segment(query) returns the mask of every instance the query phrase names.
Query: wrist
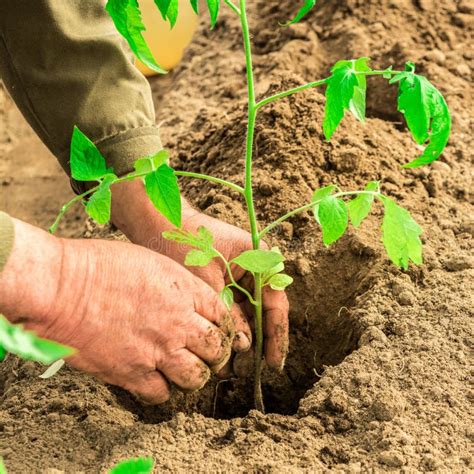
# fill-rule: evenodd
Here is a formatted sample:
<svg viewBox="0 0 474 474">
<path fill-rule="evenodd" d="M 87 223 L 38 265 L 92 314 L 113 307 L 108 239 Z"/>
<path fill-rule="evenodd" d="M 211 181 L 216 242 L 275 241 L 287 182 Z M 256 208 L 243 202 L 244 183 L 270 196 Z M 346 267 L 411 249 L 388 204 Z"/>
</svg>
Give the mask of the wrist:
<svg viewBox="0 0 474 474">
<path fill-rule="evenodd" d="M 0 310 L 11 322 L 16 323 L 22 322 L 28 325 L 41 323 L 46 325 L 50 313 L 55 301 L 60 279 L 63 257 L 63 241 L 41 230 L 16 219 L 13 219 L 15 237 L 12 250 L 8 260 L 3 270 L 0 274 Z"/>
<path fill-rule="evenodd" d="M 162 232 L 175 228 L 165 217 L 158 212 L 151 202 L 146 193 L 143 182 L 137 178 L 136 180 L 122 183 L 112 186 L 112 222 L 119 229 L 134 243 L 160 252 L 165 242 L 162 236 Z M 182 215 L 183 227 L 187 221 L 199 214 L 185 199 L 182 199 Z"/>
</svg>

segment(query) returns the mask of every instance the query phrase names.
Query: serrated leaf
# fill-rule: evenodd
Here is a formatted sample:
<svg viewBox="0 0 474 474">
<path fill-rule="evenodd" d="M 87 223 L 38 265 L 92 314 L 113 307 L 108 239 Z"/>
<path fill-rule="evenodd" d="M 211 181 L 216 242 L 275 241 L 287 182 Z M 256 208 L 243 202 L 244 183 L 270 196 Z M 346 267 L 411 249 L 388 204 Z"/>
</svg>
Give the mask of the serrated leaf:
<svg viewBox="0 0 474 474">
<path fill-rule="evenodd" d="M 87 214 L 99 224 L 102 225 L 110 221 L 111 205 L 111 200 L 112 196 L 110 187 L 118 178 L 114 175 L 107 175 L 102 182 L 99 187 L 90 197 L 85 205 Z"/>
<path fill-rule="evenodd" d="M 58 373 L 60 369 L 64 366 L 65 362 L 65 360 L 63 359 L 59 359 L 51 364 L 39 377 L 40 378 L 44 379 L 48 379 L 52 377 Z"/>
<path fill-rule="evenodd" d="M 109 173 L 113 173 L 112 169 L 107 167 L 105 159 L 92 141 L 75 125 L 73 132 L 71 141 L 70 158 L 71 176 L 78 181 L 95 181 L 100 179 L 105 175 Z"/>
<path fill-rule="evenodd" d="M 202 226 L 200 226 L 197 231 L 197 234 L 194 234 L 188 231 L 182 229 L 178 229 L 170 231 L 166 231 L 162 233 L 163 237 L 168 240 L 176 242 L 180 244 L 186 245 L 197 248 L 205 252 L 213 249 L 214 238 L 209 230 Z"/>
<path fill-rule="evenodd" d="M 293 283 L 293 278 L 288 275 L 281 273 L 273 275 L 268 282 L 270 286 L 273 290 L 282 291 L 286 289 L 289 285 Z"/>
<path fill-rule="evenodd" d="M 147 175 L 144 180 L 146 192 L 156 209 L 174 225 L 177 227 L 181 226 L 182 209 L 180 192 L 177 180 L 173 169 L 166 164 L 162 164 L 159 168 Z"/>
<path fill-rule="evenodd" d="M 154 0 L 154 2 L 156 5 L 161 14 L 162 17 L 166 22 L 167 18 L 167 14 L 168 8 L 171 2 L 171 0 Z"/>
<path fill-rule="evenodd" d="M 360 58 L 356 60 L 344 61 L 338 61 L 331 71 L 333 73 L 327 82 L 326 95 L 325 116 L 323 122 L 323 129 L 326 139 L 330 140 L 335 131 L 344 117 L 345 110 L 349 110 L 360 120 L 365 120 L 365 109 L 366 81 L 365 76 L 357 73 L 371 70 L 368 65 L 369 58 Z"/>
<path fill-rule="evenodd" d="M 135 171 L 140 174 L 152 172 L 168 161 L 169 157 L 169 152 L 163 149 L 154 155 L 147 157 L 141 158 L 135 161 L 134 166 Z"/>
<path fill-rule="evenodd" d="M 312 196 L 312 202 L 318 203 L 313 207 L 313 213 L 315 218 L 318 223 L 319 224 L 320 224 L 319 217 L 318 218 L 319 206 L 319 201 L 332 194 L 333 194 L 337 187 L 336 185 L 329 185 L 314 191 L 313 195 Z"/>
<path fill-rule="evenodd" d="M 162 68 L 157 63 L 142 34 L 146 29 L 142 21 L 141 14 L 137 0 L 108 0 L 106 6 L 106 10 L 110 15 L 119 33 L 123 36 L 138 59 L 151 69 L 165 75 L 167 71 Z"/>
<path fill-rule="evenodd" d="M 251 250 L 244 252 L 231 261 L 242 268 L 253 273 L 264 273 L 269 271 L 280 263 L 284 261 L 284 257 L 280 253 L 268 250 Z"/>
<path fill-rule="evenodd" d="M 211 29 L 213 29 L 214 28 L 218 18 L 220 4 L 220 0 L 206 0 L 210 16 L 211 22 Z"/>
<path fill-rule="evenodd" d="M 109 474 L 150 474 L 153 470 L 154 460 L 150 457 L 143 457 L 139 458 L 136 458 L 123 461 L 118 464 L 109 471 Z"/>
<path fill-rule="evenodd" d="M 451 130 L 451 117 L 444 96 L 424 77 L 408 71 L 394 77 L 389 83 L 399 82 L 398 110 L 403 114 L 414 140 L 420 145 L 424 145 L 429 141 L 422 155 L 404 166 L 404 168 L 412 168 L 429 164 L 440 156 L 447 144 Z"/>
<path fill-rule="evenodd" d="M 382 225 L 382 240 L 389 257 L 394 264 L 406 270 L 410 260 L 417 265 L 423 263 L 422 254 L 422 244 L 420 238 L 422 232 L 421 228 L 412 217 L 408 211 L 397 204 L 392 200 L 384 196 L 381 198 L 384 205 L 385 214 Z"/>
<path fill-rule="evenodd" d="M 363 220 L 369 215 L 374 199 L 374 194 L 360 194 L 355 198 L 348 203 L 349 213 L 351 221 L 355 228 L 359 227 Z M 370 191 L 377 192 L 379 188 L 379 181 L 372 181 L 367 184 L 365 188 L 366 191 Z"/>
<path fill-rule="evenodd" d="M 16 355 L 26 360 L 31 360 L 46 364 L 50 364 L 59 359 L 67 357 L 74 354 L 75 350 L 71 348 L 58 343 L 37 337 L 33 332 L 25 330 L 19 325 L 11 325 L 3 315 L 0 315 L 0 346 L 5 351 Z"/>
<path fill-rule="evenodd" d="M 204 267 L 208 265 L 216 255 L 212 252 L 207 252 L 200 250 L 193 249 L 186 254 L 185 261 L 185 266 L 193 266 Z"/>
<path fill-rule="evenodd" d="M 178 14 L 179 4 L 179 0 L 154 0 L 164 20 L 168 20 L 172 29 L 175 25 L 177 20 Z"/>
<path fill-rule="evenodd" d="M 229 311 L 231 310 L 234 303 L 234 296 L 232 290 L 228 287 L 227 286 L 223 288 L 223 289 L 219 294 L 220 297 Z"/>
<path fill-rule="evenodd" d="M 343 235 L 347 228 L 348 224 L 348 211 L 346 203 L 340 199 L 336 198 L 333 196 L 328 196 L 321 201 L 318 212 L 319 221 L 322 228 L 323 238 L 323 243 L 328 246 L 338 240 Z"/>
<path fill-rule="evenodd" d="M 316 4 L 316 0 L 305 0 L 304 4 L 303 5 L 298 11 L 296 15 L 293 19 L 282 25 L 283 26 L 289 26 L 297 23 L 303 19 L 311 10 Z"/>
</svg>

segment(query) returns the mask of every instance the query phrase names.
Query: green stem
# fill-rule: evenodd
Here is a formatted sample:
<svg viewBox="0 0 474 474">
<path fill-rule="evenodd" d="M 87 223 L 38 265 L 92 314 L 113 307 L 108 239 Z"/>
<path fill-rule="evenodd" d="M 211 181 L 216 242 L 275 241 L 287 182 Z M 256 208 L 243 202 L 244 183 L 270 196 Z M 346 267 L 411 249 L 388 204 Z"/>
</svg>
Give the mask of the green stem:
<svg viewBox="0 0 474 474">
<path fill-rule="evenodd" d="M 259 238 L 261 239 L 270 231 L 285 221 L 293 216 L 305 211 L 311 209 L 322 201 L 321 199 L 315 201 L 297 208 L 289 212 L 282 216 L 272 223 L 263 229 L 259 234 Z M 380 195 L 380 193 L 373 191 L 352 191 L 348 192 L 342 192 L 331 195 L 336 198 L 341 197 L 353 195 L 367 194 L 372 195 L 376 197 Z"/>
<path fill-rule="evenodd" d="M 256 108 L 257 110 L 266 105 L 282 98 L 284 98 L 299 92 L 327 84 L 329 77 L 323 79 L 305 84 L 276 94 L 262 100 L 256 103 Z M 378 76 L 388 74 L 395 75 L 401 73 L 401 71 L 395 71 L 393 70 L 389 71 L 386 70 L 382 71 L 367 71 L 355 72 L 359 75 L 372 76 Z"/>
<path fill-rule="evenodd" d="M 265 411 L 262 392 L 261 382 L 263 347 L 263 318 L 262 285 L 262 276 L 258 273 L 255 277 L 255 297 L 256 301 L 255 310 L 255 334 L 256 338 L 255 345 L 255 350 L 257 355 L 255 361 L 254 399 L 256 409 L 262 412 Z"/>
<path fill-rule="evenodd" d="M 175 175 L 179 176 L 188 177 L 205 180 L 227 187 L 243 195 L 244 195 L 244 188 L 238 185 L 228 181 L 218 178 L 198 173 L 181 171 L 175 171 Z"/>
<path fill-rule="evenodd" d="M 245 169 L 245 185 L 244 190 L 250 226 L 253 248 L 260 249 L 260 239 L 253 198 L 252 177 L 253 144 L 254 142 L 255 126 L 257 111 L 252 60 L 250 35 L 246 10 L 246 0 L 240 0 L 240 16 L 246 63 L 247 82 L 248 92 L 248 118 L 246 142 Z M 261 384 L 261 376 L 263 352 L 262 291 L 262 280 L 260 274 L 254 274 L 255 281 L 254 298 L 256 302 L 255 309 L 255 331 L 256 335 L 255 358 L 255 377 L 254 384 L 255 406 L 257 410 L 264 411 Z"/>
<path fill-rule="evenodd" d="M 236 191 L 242 195 L 244 195 L 244 189 L 236 184 L 230 182 L 222 179 L 198 173 L 179 171 L 175 171 L 175 175 L 179 176 L 188 177 L 205 180 L 222 185 Z M 53 224 L 50 226 L 49 231 L 52 235 L 56 232 L 60 222 L 70 207 L 96 191 L 99 188 L 100 184 L 93 187 L 87 191 L 81 194 L 76 196 L 62 207 Z M 133 172 L 125 176 L 116 180 L 113 184 L 116 184 L 131 181 L 138 178 L 144 177 L 149 173 L 137 173 Z"/>
<path fill-rule="evenodd" d="M 225 2 L 239 17 L 241 13 L 239 9 L 231 0 L 225 0 Z"/>
</svg>

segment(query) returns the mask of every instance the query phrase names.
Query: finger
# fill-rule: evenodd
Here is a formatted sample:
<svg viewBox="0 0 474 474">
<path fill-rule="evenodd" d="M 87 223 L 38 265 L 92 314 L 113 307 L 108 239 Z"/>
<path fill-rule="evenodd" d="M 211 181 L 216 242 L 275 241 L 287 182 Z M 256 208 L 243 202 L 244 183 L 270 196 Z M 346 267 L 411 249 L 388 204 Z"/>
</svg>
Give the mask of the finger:
<svg viewBox="0 0 474 474">
<path fill-rule="evenodd" d="M 211 365 L 218 365 L 227 362 L 230 356 L 232 340 L 227 336 L 216 326 L 200 315 L 196 313 L 191 317 L 192 330 L 188 331 L 186 337 L 186 348 L 204 361 Z"/>
<path fill-rule="evenodd" d="M 242 378 L 248 377 L 249 375 L 253 373 L 254 366 L 255 360 L 254 362 L 255 356 L 254 350 L 252 347 L 250 350 L 244 353 L 236 354 L 233 361 L 233 371 L 237 377 Z"/>
<path fill-rule="evenodd" d="M 162 360 L 157 362 L 157 368 L 166 376 L 168 380 L 172 382 L 185 391 L 193 391 L 201 389 L 207 382 L 210 377 L 210 370 L 206 364 L 193 353 L 186 349 L 182 349 L 166 355 Z"/>
<path fill-rule="evenodd" d="M 252 335 L 251 329 L 248 322 L 246 317 L 239 304 L 234 304 L 231 311 L 231 315 L 234 323 L 235 331 L 235 335 L 233 340 L 232 349 L 236 352 L 243 352 L 247 351 L 251 347 Z"/>
<path fill-rule="evenodd" d="M 289 324 L 288 320 L 289 304 L 286 295 L 283 291 L 275 291 L 266 286 L 263 290 L 264 333 L 265 341 L 265 359 L 269 367 L 282 370 L 288 351 L 289 337 L 288 332 Z"/>
<path fill-rule="evenodd" d="M 164 376 L 160 372 L 155 370 L 143 375 L 137 382 L 125 388 L 132 393 L 141 401 L 147 404 L 154 405 L 160 404 L 165 402 L 170 399 L 171 393 L 170 387 Z"/>
<path fill-rule="evenodd" d="M 218 294 L 208 285 L 201 281 L 199 286 L 194 293 L 194 303 L 195 311 L 209 321 L 213 323 L 223 331 L 225 335 L 233 336 L 234 332 L 234 326 L 228 310 Z"/>
</svg>

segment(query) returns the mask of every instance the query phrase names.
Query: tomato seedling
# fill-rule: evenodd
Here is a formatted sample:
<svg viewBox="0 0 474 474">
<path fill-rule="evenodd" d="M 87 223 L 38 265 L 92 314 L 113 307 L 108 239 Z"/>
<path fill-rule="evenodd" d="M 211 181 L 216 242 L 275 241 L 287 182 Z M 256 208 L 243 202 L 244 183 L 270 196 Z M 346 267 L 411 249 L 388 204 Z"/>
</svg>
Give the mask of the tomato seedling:
<svg viewBox="0 0 474 474">
<path fill-rule="evenodd" d="M 262 239 L 277 226 L 298 213 L 312 211 L 316 220 L 321 225 L 323 244 L 329 245 L 337 241 L 345 233 L 350 221 L 357 229 L 369 214 L 375 200 L 383 206 L 382 240 L 389 257 L 394 264 L 406 270 L 410 262 L 422 264 L 421 229 L 408 212 L 382 193 L 378 181 L 369 182 L 363 190 L 345 191 L 334 185 L 315 190 L 311 202 L 290 211 L 262 229 L 257 221 L 252 183 L 252 172 L 255 126 L 258 112 L 266 105 L 307 89 L 324 86 L 326 99 L 323 131 L 326 139 L 330 140 L 348 111 L 358 120 L 365 122 L 367 77 L 378 76 L 398 86 L 398 109 L 404 116 L 415 143 L 426 146 L 422 154 L 402 167 L 412 168 L 428 164 L 439 157 L 446 145 L 450 134 L 451 120 L 447 105 L 441 93 L 424 77 L 416 74 L 414 63 L 408 62 L 402 72 L 389 67 L 382 70 L 371 69 L 369 57 L 338 61 L 331 70 L 329 77 L 286 90 L 260 100 L 256 98 L 252 63 L 251 42 L 245 0 L 238 1 L 224 0 L 224 4 L 228 6 L 240 21 L 245 56 L 248 97 L 248 117 L 245 150 L 244 187 L 226 180 L 198 173 L 173 170 L 168 163 L 168 154 L 164 149 L 153 156 L 140 158 L 135 164 L 135 171 L 118 178 L 95 146 L 76 126 L 73 133 L 71 147 L 71 172 L 74 179 L 80 181 L 96 181 L 97 185 L 77 196 L 64 206 L 50 230 L 55 231 L 61 218 L 72 204 L 83 200 L 88 214 L 102 225 L 110 220 L 111 184 L 138 179 L 142 179 L 147 193 L 154 206 L 178 229 L 164 233 L 165 238 L 192 247 L 186 258 L 186 266 L 206 266 L 215 258 L 223 260 L 228 272 L 230 282 L 221 292 L 222 299 L 229 308 L 233 303 L 233 288 L 243 292 L 254 307 L 255 325 L 255 362 L 254 395 L 256 409 L 264 410 L 261 383 L 263 337 L 262 290 L 266 285 L 277 291 L 282 291 L 292 282 L 292 278 L 284 273 L 284 257 L 277 248 L 261 250 Z M 195 235 L 181 228 L 181 201 L 177 177 L 187 177 L 207 180 L 229 188 L 240 194 L 246 205 L 253 248 L 228 262 L 215 247 L 212 234 L 202 227 Z M 144 28 L 137 0 L 108 0 L 106 8 L 118 29 L 139 59 L 159 72 L 164 72 L 154 59 L 142 36 Z M 173 27 L 178 14 L 178 0 L 154 0 L 163 17 Z M 236 264 L 254 276 L 254 289 L 252 293 L 235 281 L 231 269 L 231 264 Z M 316 4 L 316 0 L 306 0 L 293 19 L 281 25 L 286 28 L 300 21 Z M 221 1 L 207 0 L 212 28 L 216 25 Z M 194 10 L 198 12 L 197 0 L 190 0 Z"/>
</svg>

